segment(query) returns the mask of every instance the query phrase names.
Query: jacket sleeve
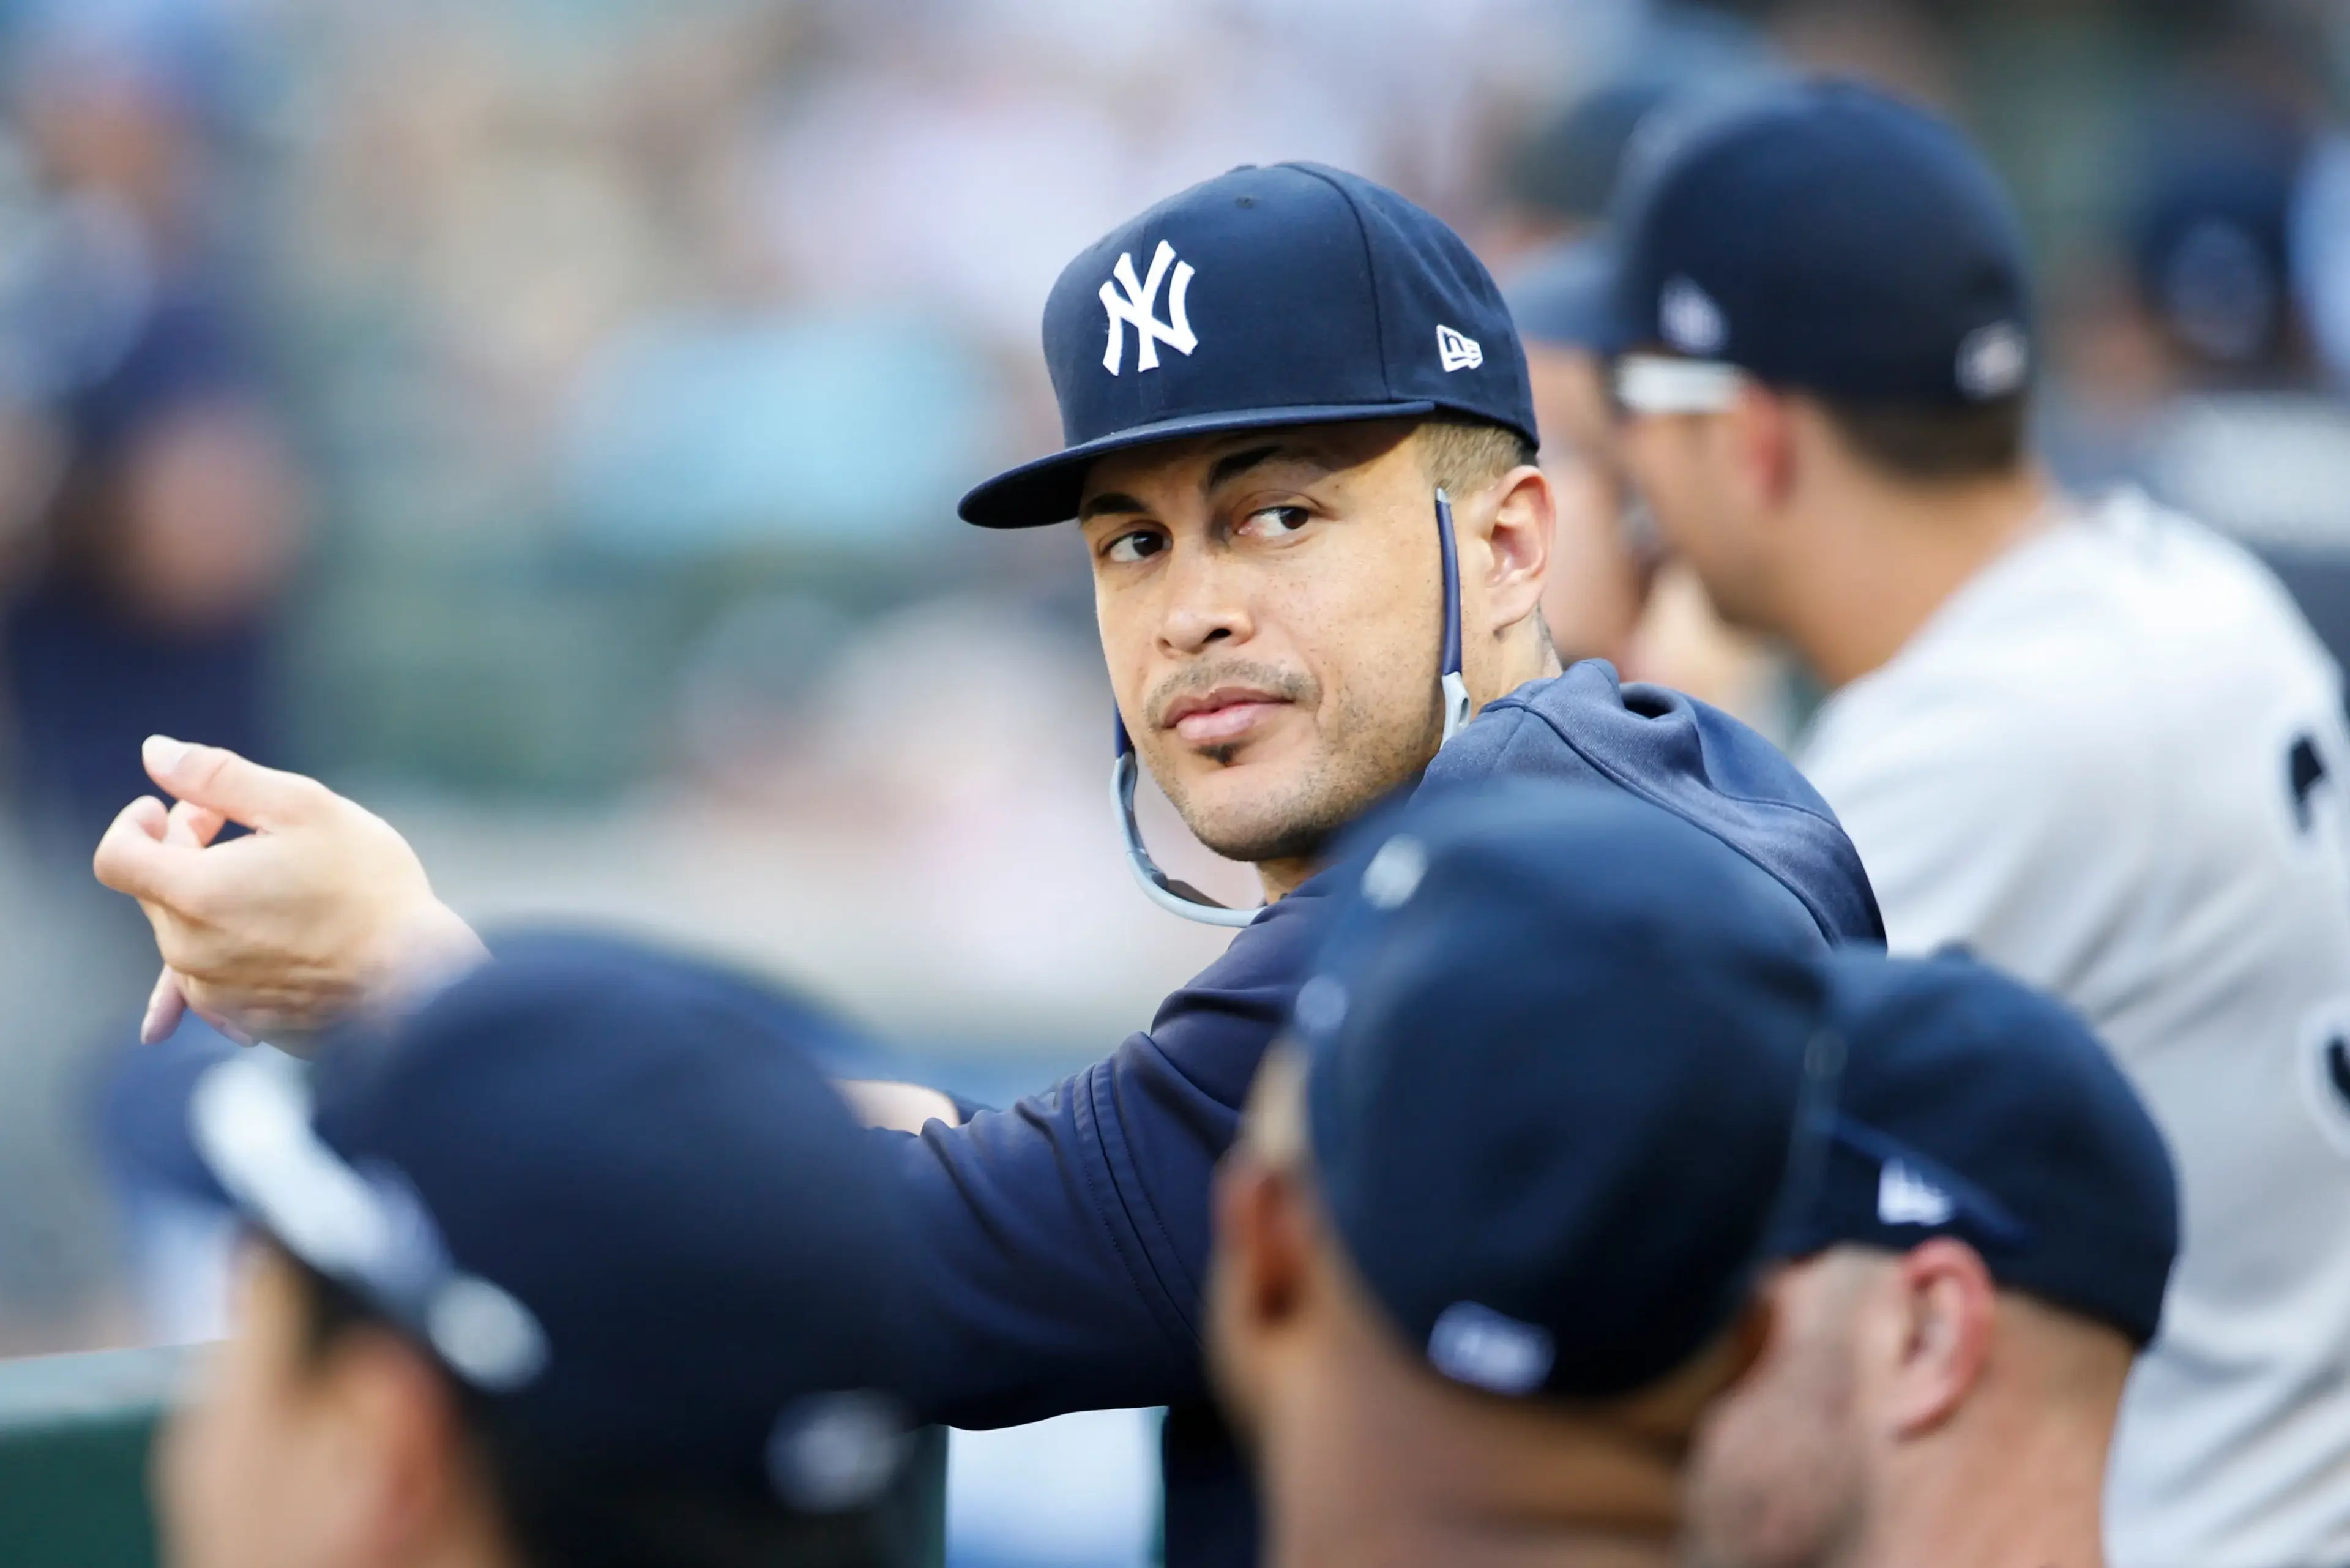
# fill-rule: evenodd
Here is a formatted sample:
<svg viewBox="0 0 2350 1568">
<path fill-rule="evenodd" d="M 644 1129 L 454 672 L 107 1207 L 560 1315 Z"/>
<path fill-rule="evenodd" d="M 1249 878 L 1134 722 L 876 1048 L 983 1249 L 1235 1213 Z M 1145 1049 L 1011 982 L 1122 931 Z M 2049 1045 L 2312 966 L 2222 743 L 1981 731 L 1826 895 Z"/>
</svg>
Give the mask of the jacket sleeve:
<svg viewBox="0 0 2350 1568">
<path fill-rule="evenodd" d="M 1203 1395 L 1197 1314 L 1208 1253 L 1210 1187 L 1214 1165 L 1231 1140 L 1250 1083 L 1301 981 L 1321 900 L 1310 882 L 1239 933 L 1222 958 L 1164 1002 L 1150 1029 L 1048 1091 L 951 1129 L 935 1121 L 920 1135 L 889 1133 L 911 1189 L 921 1285 L 914 1300 L 907 1393 L 923 1418 L 970 1428 L 1009 1425 L 1076 1410 L 1170 1404 Z"/>
</svg>

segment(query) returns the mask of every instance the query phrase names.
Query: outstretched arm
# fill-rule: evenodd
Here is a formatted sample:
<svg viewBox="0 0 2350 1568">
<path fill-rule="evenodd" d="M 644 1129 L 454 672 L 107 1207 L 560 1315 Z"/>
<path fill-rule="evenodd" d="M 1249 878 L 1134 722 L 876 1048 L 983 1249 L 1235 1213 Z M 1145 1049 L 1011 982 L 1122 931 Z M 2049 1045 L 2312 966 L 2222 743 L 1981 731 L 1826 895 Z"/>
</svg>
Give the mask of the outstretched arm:
<svg viewBox="0 0 2350 1568">
<path fill-rule="evenodd" d="M 1081 1408 L 1179 1402 L 1203 1397 L 1197 1304 L 1207 1257 L 1209 1183 L 1263 1052 L 1279 1028 L 1309 958 L 1321 898 L 1303 888 L 1238 934 L 1227 954 L 1163 1005 L 1150 1030 L 1049 1092 L 959 1125 L 947 1098 L 905 1085 L 858 1085 L 850 1094 L 891 1147 L 911 1190 L 924 1282 L 914 1302 L 906 1391 L 927 1418 L 988 1427 Z M 157 784 L 183 803 L 176 817 L 153 797 L 132 804 L 109 829 L 96 856 L 101 881 L 142 901 L 165 957 L 167 983 L 208 1018 L 281 1043 L 486 954 L 475 935 L 433 896 L 416 855 L 388 824 L 311 780 L 263 768 L 220 749 L 151 742 L 147 761 Z M 204 847 L 216 817 L 251 826 L 252 836 Z"/>
<path fill-rule="evenodd" d="M 169 811 L 153 796 L 134 800 L 114 821 L 98 846 L 93 867 L 102 884 L 138 898 L 155 932 L 164 964 L 141 1033 L 151 1040 L 171 1032 L 182 1002 L 238 1036 L 296 1042 L 335 1020 L 480 961 L 487 951 L 466 924 L 436 898 L 414 851 L 388 823 L 312 779 L 260 766 L 232 752 L 157 737 L 148 740 L 142 756 L 151 779 L 181 803 Z M 253 831 L 226 844 L 209 844 L 224 821 Z"/>
</svg>

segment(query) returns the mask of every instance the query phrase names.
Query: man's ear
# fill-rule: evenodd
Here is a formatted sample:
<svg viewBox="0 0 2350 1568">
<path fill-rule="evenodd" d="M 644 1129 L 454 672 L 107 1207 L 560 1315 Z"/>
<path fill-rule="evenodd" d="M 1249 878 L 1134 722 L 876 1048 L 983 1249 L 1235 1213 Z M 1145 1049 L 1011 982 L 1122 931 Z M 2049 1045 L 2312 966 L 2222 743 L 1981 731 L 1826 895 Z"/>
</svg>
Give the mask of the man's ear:
<svg viewBox="0 0 2350 1568">
<path fill-rule="evenodd" d="M 1243 1147 L 1227 1156 L 1217 1175 L 1216 1209 L 1219 1267 L 1232 1270 L 1232 1301 L 1252 1330 L 1278 1330 L 1295 1319 L 1306 1291 L 1311 1243 L 1304 1195 L 1294 1174 L 1270 1167 Z"/>
<path fill-rule="evenodd" d="M 1213 1386 L 1232 1428 L 1248 1439 L 1258 1430 L 1276 1345 L 1298 1316 L 1308 1288 L 1308 1265 L 1302 1199 L 1295 1177 L 1275 1168 L 1244 1140 L 1226 1154 L 1216 1173 L 1213 1199 L 1214 1244 L 1209 1284 L 1207 1359 Z"/>
<path fill-rule="evenodd" d="M 1555 501 L 1548 478 L 1538 466 L 1522 463 L 1490 485 L 1491 525 L 1484 530 L 1490 550 L 1483 583 L 1496 638 L 1522 622 L 1538 608 L 1548 569 L 1555 524 Z"/>
<path fill-rule="evenodd" d="M 1742 382 L 1737 402 L 1727 416 L 1736 480 L 1747 505 L 1759 516 L 1773 516 L 1786 505 L 1798 480 L 1795 421 L 1788 399 L 1755 382 Z"/>
<path fill-rule="evenodd" d="M 484 1519 L 454 1520 L 456 1511 L 475 1516 L 492 1506 L 483 1481 L 472 1474 L 473 1454 L 452 1388 L 422 1353 L 389 1330 L 363 1324 L 341 1333 L 316 1373 L 315 1397 L 325 1402 L 324 1417 L 348 1457 L 355 1507 L 364 1511 L 361 1530 L 383 1562 L 420 1559 L 452 1527 L 477 1528 Z"/>
<path fill-rule="evenodd" d="M 1900 1314 L 1898 1359 L 1886 1389 L 1884 1414 L 1895 1436 L 1907 1439 L 1930 1432 L 1952 1417 L 1980 1380 L 1989 1352 L 1996 1314 L 1996 1288 L 1981 1256 L 1969 1245 L 1951 1238 L 1938 1236 L 1898 1258 L 1885 1282 Z"/>
</svg>

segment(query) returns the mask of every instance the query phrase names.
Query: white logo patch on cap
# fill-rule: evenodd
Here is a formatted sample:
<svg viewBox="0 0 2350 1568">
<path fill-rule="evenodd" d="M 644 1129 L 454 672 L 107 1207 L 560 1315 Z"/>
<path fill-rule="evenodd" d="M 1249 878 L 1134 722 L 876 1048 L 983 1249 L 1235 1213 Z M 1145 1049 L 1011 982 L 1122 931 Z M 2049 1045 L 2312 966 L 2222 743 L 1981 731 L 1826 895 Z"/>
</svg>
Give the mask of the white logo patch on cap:
<svg viewBox="0 0 2350 1568">
<path fill-rule="evenodd" d="M 1361 885 L 1362 897 L 1374 908 L 1384 911 L 1395 909 L 1411 898 L 1428 869 L 1426 852 L 1419 840 L 1409 835 L 1398 835 L 1385 842 L 1364 869 Z"/>
<path fill-rule="evenodd" d="M 1298 1025 L 1312 1034 L 1326 1034 L 1335 1030 L 1343 1021 L 1349 1002 L 1344 986 L 1330 975 L 1315 975 L 1302 986 L 1294 1004 L 1294 1016 Z"/>
<path fill-rule="evenodd" d="M 1440 360 L 1442 369 L 1448 373 L 1465 369 L 1475 369 L 1482 364 L 1483 358 L 1481 344 L 1450 327 L 1440 324 L 1436 329 Z"/>
<path fill-rule="evenodd" d="M 1947 1222 L 1955 1212 L 1955 1201 L 1946 1191 L 1903 1161 L 1895 1158 L 1881 1168 L 1877 1212 L 1880 1222 L 1889 1225 L 1911 1224 L 1930 1227 Z"/>
<path fill-rule="evenodd" d="M 2003 320 L 1974 330 L 1962 340 L 1957 353 L 1955 369 L 1957 384 L 1963 394 L 1975 400 L 1988 400 L 2012 394 L 2023 386 L 2032 367 L 2029 340 L 2018 324 Z"/>
<path fill-rule="evenodd" d="M 546 1336 L 535 1316 L 513 1295 L 488 1281 L 463 1274 L 440 1286 L 426 1309 L 425 1324 L 432 1345 L 448 1365 L 478 1386 L 502 1392 L 518 1388 L 532 1381 L 546 1365 L 549 1354 Z"/>
<path fill-rule="evenodd" d="M 1703 358 L 1717 354 L 1727 343 L 1727 324 L 1720 307 L 1703 289 L 1685 276 L 1677 276 L 1665 282 L 1659 296 L 1659 325 L 1662 335 L 1670 345 L 1684 353 Z"/>
<path fill-rule="evenodd" d="M 1136 368 L 1139 373 L 1159 368 L 1158 345 L 1163 343 L 1188 358 L 1197 347 L 1197 339 L 1189 324 L 1186 306 L 1188 288 L 1196 270 L 1189 264 L 1177 261 L 1170 244 L 1162 239 L 1156 248 L 1146 276 L 1138 280 L 1131 253 L 1121 253 L 1113 269 L 1113 279 L 1102 285 L 1097 294 L 1107 313 L 1107 340 L 1102 362 L 1112 377 L 1120 374 L 1126 325 L 1133 327 L 1137 339 Z M 1172 281 L 1169 297 L 1169 320 L 1162 322 L 1155 316 L 1160 289 L 1172 266 Z"/>
<path fill-rule="evenodd" d="M 894 1479 L 910 1444 L 905 1420 L 892 1400 L 880 1394 L 864 1390 L 805 1397 L 785 1409 L 771 1433 L 766 1449 L 767 1476 L 778 1498 L 802 1511 L 832 1513 L 862 1508 L 876 1501 Z"/>
<path fill-rule="evenodd" d="M 1431 1329 L 1428 1348 L 1429 1360 L 1437 1370 L 1454 1380 L 1504 1395 L 1523 1395 L 1541 1386 L 1555 1360 L 1555 1345 L 1548 1331 L 1465 1300 L 1447 1306 Z"/>
</svg>

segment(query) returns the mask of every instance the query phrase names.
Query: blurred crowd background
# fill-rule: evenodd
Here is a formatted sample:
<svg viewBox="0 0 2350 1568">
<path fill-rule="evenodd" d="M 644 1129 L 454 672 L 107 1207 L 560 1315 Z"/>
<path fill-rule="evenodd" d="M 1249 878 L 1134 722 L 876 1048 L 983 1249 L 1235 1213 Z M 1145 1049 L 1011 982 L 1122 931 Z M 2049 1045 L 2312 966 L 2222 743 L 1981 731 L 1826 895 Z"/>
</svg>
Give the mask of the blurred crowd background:
<svg viewBox="0 0 2350 1568">
<path fill-rule="evenodd" d="M 2350 623 L 2350 13 L 2322 0 L 1762 0 L 1707 5 L 1587 0 L 11 0 L 0 4 L 0 1355 L 130 1343 L 190 1330 L 142 1293 L 86 1133 L 96 1065 L 130 1036 L 152 958 L 138 914 L 88 881 L 88 850 L 141 780 L 138 740 L 161 731 L 320 774 L 391 816 L 469 916 L 615 920 L 741 954 L 846 1007 L 892 1042 L 880 1065 L 1004 1099 L 1107 1049 L 1220 944 L 1132 895 L 1106 813 L 1108 715 L 1082 559 L 1063 531 L 981 535 L 951 514 L 967 483 L 1058 441 L 1035 339 L 1041 301 L 1065 259 L 1132 211 L 1234 163 L 1314 157 L 1391 182 L 1469 234 L 1498 273 L 1600 217 L 1628 102 L 1812 67 L 1867 75 L 1940 106 L 1978 135 L 2013 183 L 2042 265 L 2047 450 L 2074 483 L 2136 483 L 2251 540 L 2279 565 L 2338 649 Z M 1017 1445 L 958 1449 L 959 1556 L 1129 1561 L 1149 1533 L 1147 1427 L 1086 1417 Z M 1021 1487 L 1077 1466 L 1107 1475 L 1088 1505 L 1040 1519 Z M 1248 885 L 1194 847 L 1180 869 L 1227 892 Z"/>
</svg>

